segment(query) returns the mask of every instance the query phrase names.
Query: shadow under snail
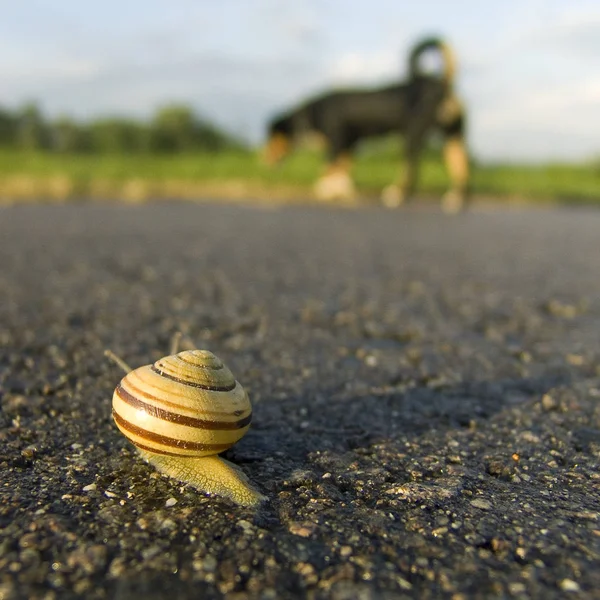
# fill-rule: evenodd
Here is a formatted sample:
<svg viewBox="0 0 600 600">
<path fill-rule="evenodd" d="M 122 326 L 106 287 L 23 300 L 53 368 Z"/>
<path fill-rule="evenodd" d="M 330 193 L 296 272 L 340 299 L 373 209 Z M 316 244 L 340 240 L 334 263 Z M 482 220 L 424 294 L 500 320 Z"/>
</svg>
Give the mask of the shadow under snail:
<svg viewBox="0 0 600 600">
<path fill-rule="evenodd" d="M 207 350 L 193 350 L 176 353 L 178 338 L 173 344 L 172 355 L 133 370 L 109 350 L 105 354 L 124 369 L 127 373 L 115 389 L 112 402 L 112 414 L 117 427 L 136 447 L 141 456 L 160 472 L 202 491 L 226 497 L 241 505 L 255 506 L 265 499 L 252 485 L 240 468 L 217 455 L 229 448 L 243 436 L 250 426 L 252 410 L 247 393 L 220 359 Z"/>
</svg>

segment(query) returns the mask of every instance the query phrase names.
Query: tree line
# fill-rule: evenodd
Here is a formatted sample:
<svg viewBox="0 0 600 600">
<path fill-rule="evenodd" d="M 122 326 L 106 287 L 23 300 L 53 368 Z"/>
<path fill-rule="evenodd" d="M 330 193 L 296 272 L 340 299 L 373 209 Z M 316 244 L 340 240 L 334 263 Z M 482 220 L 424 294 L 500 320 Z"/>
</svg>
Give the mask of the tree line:
<svg viewBox="0 0 600 600">
<path fill-rule="evenodd" d="M 178 153 L 194 151 L 215 151 L 245 148 L 245 143 L 207 120 L 200 117 L 188 106 L 175 104 L 159 108 L 151 119 L 147 121 L 116 117 L 100 118 L 84 122 L 65 116 L 54 119 L 47 119 L 36 104 L 27 104 L 13 111 L 0 107 L 0 147 L 11 148 L 29 151 L 45 151 L 61 153 Z"/>
</svg>

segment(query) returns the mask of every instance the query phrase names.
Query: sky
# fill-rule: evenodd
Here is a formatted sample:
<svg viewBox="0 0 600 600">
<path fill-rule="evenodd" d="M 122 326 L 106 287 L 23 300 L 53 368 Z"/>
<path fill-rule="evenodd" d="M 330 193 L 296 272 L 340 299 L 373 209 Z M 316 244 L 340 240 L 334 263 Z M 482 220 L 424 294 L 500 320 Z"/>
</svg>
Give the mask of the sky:
<svg viewBox="0 0 600 600">
<path fill-rule="evenodd" d="M 469 143 L 475 156 L 484 161 L 577 161 L 600 157 L 600 2 L 596 0 L 506 0 L 494 3 L 483 0 L 425 0 L 406 2 L 397 0 L 105 0 L 99 4 L 77 0 L 21 0 L 1 2 L 0 37 L 0 106 L 11 108 L 35 100 L 48 116 L 69 115 L 82 119 L 111 115 L 147 118 L 159 107 L 173 102 L 189 104 L 200 114 L 257 144 L 264 138 L 265 122 L 274 114 L 330 87 L 386 85 L 406 75 L 406 53 L 421 37 L 435 33 L 453 45 L 458 61 L 457 89 L 469 112 Z"/>
</svg>

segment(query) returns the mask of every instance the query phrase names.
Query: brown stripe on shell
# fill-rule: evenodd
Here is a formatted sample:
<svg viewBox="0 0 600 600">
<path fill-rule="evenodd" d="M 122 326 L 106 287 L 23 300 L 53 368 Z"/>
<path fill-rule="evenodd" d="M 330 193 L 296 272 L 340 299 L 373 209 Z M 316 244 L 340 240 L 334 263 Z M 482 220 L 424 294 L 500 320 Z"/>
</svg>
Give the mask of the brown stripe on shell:
<svg viewBox="0 0 600 600">
<path fill-rule="evenodd" d="M 126 420 L 122 417 L 113 409 L 112 414 L 115 421 L 119 427 L 139 437 L 148 441 L 157 443 L 168 447 L 185 449 L 186 450 L 209 451 L 221 452 L 231 447 L 234 443 L 216 444 L 207 444 L 203 443 L 179 440 L 148 431 L 137 426 Z M 154 452 L 160 453 L 160 451 L 153 449 Z"/>
<path fill-rule="evenodd" d="M 203 458 L 203 456 L 185 455 L 180 454 L 182 453 L 175 452 L 171 452 L 153 447 L 141 444 L 136 441 L 135 444 L 136 448 L 151 453 L 165 455 L 170 456 L 174 456 L 182 458 L 188 458 L 192 459 L 199 458 Z"/>
<path fill-rule="evenodd" d="M 201 368 L 209 370 L 221 370 L 224 368 L 224 364 L 221 361 L 217 366 L 213 366 L 190 361 L 185 359 L 181 354 L 176 355 L 177 359 L 185 363 L 194 367 Z"/>
<path fill-rule="evenodd" d="M 225 386 L 212 386 L 205 384 L 197 382 L 191 382 L 187 380 L 180 378 L 176 377 L 165 372 L 156 367 L 156 365 L 152 365 L 150 369 L 161 376 L 181 384 L 210 391 L 215 391 L 222 392 L 231 391 L 237 386 L 236 381 L 229 385 Z"/>
<path fill-rule="evenodd" d="M 216 421 L 196 418 L 168 411 L 142 401 L 131 394 L 119 384 L 115 391 L 118 397 L 125 402 L 135 408 L 142 409 L 153 416 L 159 419 L 198 429 L 211 430 L 234 430 L 243 428 L 250 424 L 252 419 L 252 413 L 242 419 L 235 421 Z M 160 402 L 161 400 L 152 396 L 141 390 L 135 390 L 146 398 Z"/>
<path fill-rule="evenodd" d="M 179 404 L 175 402 L 170 402 L 163 397 L 159 398 L 144 391 L 140 386 L 147 387 L 148 383 L 138 372 L 143 372 L 141 370 L 151 368 L 149 366 L 131 371 L 123 380 L 127 382 L 127 388 L 131 389 L 134 393 L 150 400 L 154 400 L 161 403 L 164 406 L 169 407 L 175 410 L 190 410 L 190 406 L 186 404 Z M 231 412 L 208 410 L 203 410 L 201 414 L 221 417 L 236 416 L 242 416 L 246 411 L 239 409 Z M 171 388 L 167 393 L 170 398 L 187 400 L 189 398 L 188 394 L 179 394 Z M 159 393 L 164 394 L 165 390 L 153 384 L 152 389 L 154 389 Z M 248 402 L 248 409 L 250 407 Z"/>
</svg>

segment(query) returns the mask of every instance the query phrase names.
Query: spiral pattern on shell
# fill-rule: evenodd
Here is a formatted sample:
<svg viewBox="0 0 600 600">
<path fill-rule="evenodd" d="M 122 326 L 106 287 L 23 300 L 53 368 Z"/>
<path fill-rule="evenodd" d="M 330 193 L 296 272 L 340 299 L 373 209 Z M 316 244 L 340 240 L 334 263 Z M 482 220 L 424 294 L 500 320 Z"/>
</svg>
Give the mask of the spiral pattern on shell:
<svg viewBox="0 0 600 600">
<path fill-rule="evenodd" d="M 211 352 L 203 350 L 192 350 L 163 358 L 151 365 L 147 365 L 131 371 L 121 380 L 113 395 L 113 417 L 119 429 L 139 449 L 163 455 L 198 457 L 217 454 L 229 448 L 245 434 L 251 422 L 252 410 L 248 396 L 242 386 L 234 378 L 230 370 Z"/>
</svg>

